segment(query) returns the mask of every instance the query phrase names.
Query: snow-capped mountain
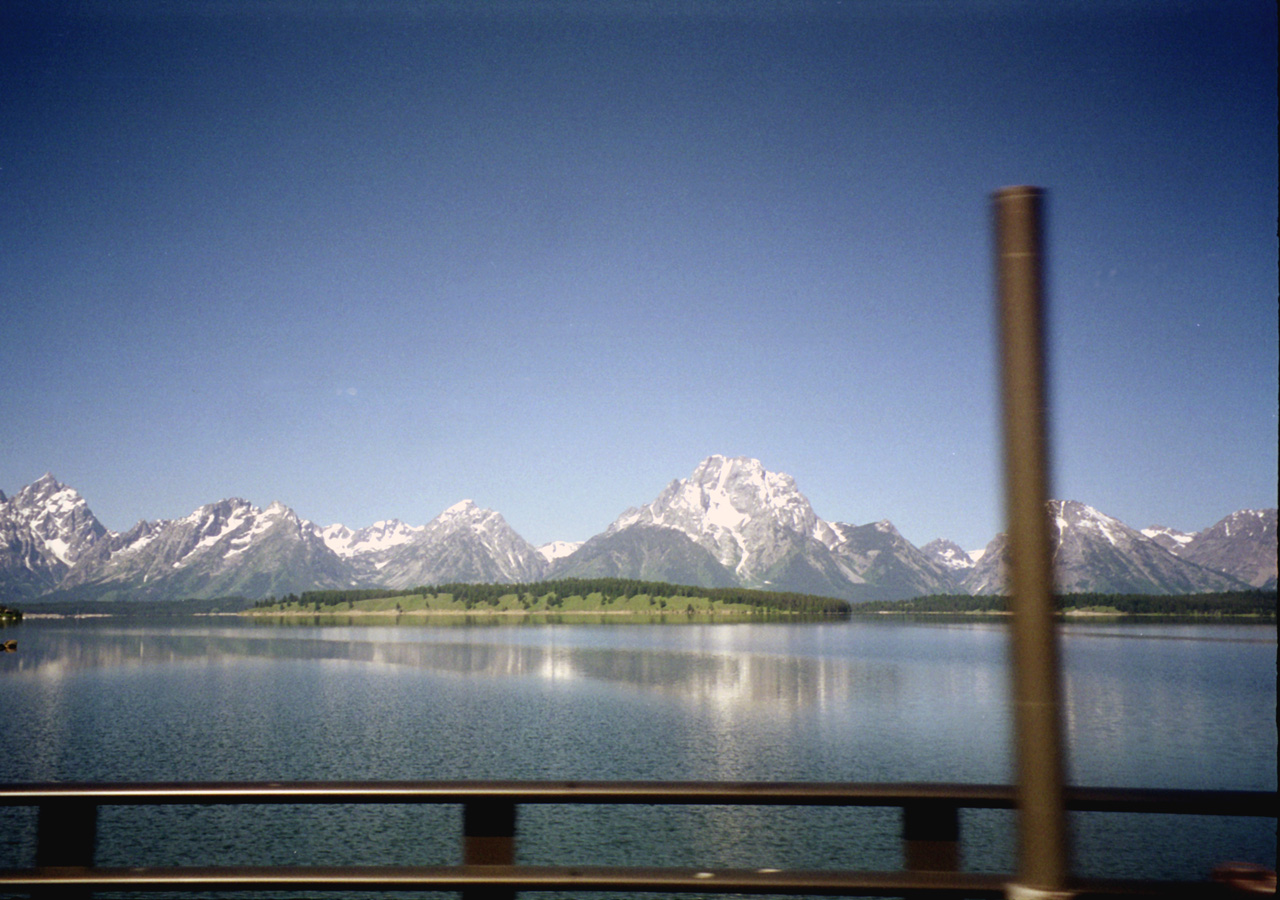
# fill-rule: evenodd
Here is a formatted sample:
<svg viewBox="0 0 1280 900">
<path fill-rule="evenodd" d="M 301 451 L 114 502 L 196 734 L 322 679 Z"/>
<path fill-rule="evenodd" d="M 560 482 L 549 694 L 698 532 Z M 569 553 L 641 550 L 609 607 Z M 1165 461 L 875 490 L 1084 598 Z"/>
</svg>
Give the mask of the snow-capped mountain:
<svg viewBox="0 0 1280 900">
<path fill-rule="evenodd" d="M 80 494 L 47 473 L 9 499 L 0 492 L 0 586 L 15 598 L 34 596 L 47 592 L 58 585 L 74 565 L 108 535 L 107 529 L 97 520 Z"/>
<path fill-rule="evenodd" d="M 317 533 L 326 546 L 347 564 L 352 579 L 362 583 L 383 584 L 382 574 L 400 550 L 422 536 L 426 526 L 412 526 L 395 519 L 378 521 L 367 528 L 352 530 L 340 524 L 317 528 Z"/>
<path fill-rule="evenodd" d="M 381 586 L 399 588 L 453 582 L 525 582 L 538 580 L 545 575 L 549 563 L 541 553 L 513 530 L 498 512 L 480 508 L 469 498 L 453 505 L 421 529 L 398 532 L 411 535 L 366 556 L 357 551 L 348 558 L 361 578 Z M 369 560 L 376 562 L 373 571 L 361 563 Z"/>
<path fill-rule="evenodd" d="M 858 526 L 820 519 L 790 476 L 767 471 L 757 459 L 710 456 L 687 478 L 674 481 L 647 505 L 627 510 L 604 532 L 578 545 L 559 541 L 536 549 L 513 530 L 500 514 L 464 499 L 421 527 L 389 519 L 355 531 L 341 525 L 315 526 L 279 502 L 262 509 L 235 497 L 201 507 L 185 518 L 139 523 L 123 534 L 106 531 L 77 492 L 47 474 L 9 498 L 0 492 L 0 602 L 43 598 L 174 599 L 240 595 L 251 599 L 321 588 L 404 587 L 452 582 L 527 582 L 549 577 L 612 576 L 711 586 L 744 586 L 819 594 L 853 600 L 888 599 L 944 592 L 994 593 L 1004 589 L 1005 542 L 1000 534 L 983 550 L 968 553 L 941 539 L 917 549 L 887 520 Z M 1276 510 L 1242 510 L 1193 535 L 1155 526 L 1142 532 L 1077 501 L 1050 502 L 1059 590 L 1074 592 L 1188 593 L 1276 585 Z"/>
<path fill-rule="evenodd" d="M 335 554 L 342 558 L 378 556 L 412 541 L 422 533 L 426 526 L 412 526 L 395 519 L 378 521 L 371 526 L 353 531 L 339 523 L 318 530 L 321 539 Z"/>
<path fill-rule="evenodd" d="M 78 596 L 154 598 L 205 598 L 234 595 L 253 598 L 312 589 L 346 587 L 356 584 L 348 568 L 324 543 L 313 524 L 301 519 L 289 508 L 277 502 L 262 510 L 242 499 L 234 498 L 200 507 L 184 519 L 141 522 L 125 534 L 109 536 L 71 570 L 59 586 L 60 592 L 74 591 Z"/>
<path fill-rule="evenodd" d="M 1206 529 L 1193 535 L 1173 552 L 1181 558 L 1208 568 L 1226 573 L 1254 587 L 1274 589 L 1277 583 L 1277 509 L 1243 510 L 1233 513 Z"/>
<path fill-rule="evenodd" d="M 687 479 L 673 481 L 655 500 L 642 508 L 626 510 L 607 530 L 613 533 L 635 525 L 664 527 L 679 531 L 707 550 L 745 585 L 761 585 L 769 582 L 768 574 L 793 554 L 804 551 L 809 540 L 829 550 L 837 541 L 830 525 L 818 518 L 790 475 L 768 472 L 757 459 L 714 456 L 705 459 Z"/>
<path fill-rule="evenodd" d="M 865 526 L 829 523 L 818 517 L 790 475 L 766 471 L 760 461 L 744 457 L 732 458 L 717 455 L 705 459 L 687 479 L 674 481 L 646 506 L 626 510 L 603 535 L 617 543 L 636 527 L 667 529 L 683 535 L 708 553 L 742 586 L 809 593 L 853 599 L 889 599 L 935 592 L 949 586 L 947 574 L 906 541 L 888 521 Z M 593 538 L 579 553 L 589 548 L 598 555 L 605 548 L 615 561 L 628 558 Z M 684 551 L 677 557 L 680 569 L 704 567 L 704 563 Z M 578 572 L 576 554 L 567 558 L 561 571 Z M 649 572 L 659 571 L 650 553 L 645 558 Z M 638 572 L 621 570 L 610 573 L 626 577 L 641 577 Z M 675 552 L 670 541 L 666 553 Z"/>
<path fill-rule="evenodd" d="M 1171 594 L 1237 590 L 1248 586 L 1232 576 L 1206 568 L 1176 556 L 1151 538 L 1119 521 L 1077 501 L 1051 500 L 1048 507 L 1054 551 L 1054 566 L 1057 589 L 1065 593 L 1144 593 Z M 962 585 L 969 594 L 1001 593 L 1006 589 L 1007 549 L 1006 535 L 1000 534 L 989 544 L 981 560 L 974 567 Z"/>
<path fill-rule="evenodd" d="M 893 599 L 947 592 L 956 588 L 952 572 L 906 540 L 887 519 L 859 527 L 836 522 L 832 527 L 839 539 L 832 551 L 845 566 L 849 579 L 868 586 L 863 592 L 881 599 Z"/>
<path fill-rule="evenodd" d="M 954 542 L 939 538 L 925 544 L 920 549 L 922 554 L 949 573 L 953 588 L 958 587 L 973 568 L 977 561 L 971 553 L 965 551 Z M 979 560 L 984 551 L 978 551 Z"/>
</svg>

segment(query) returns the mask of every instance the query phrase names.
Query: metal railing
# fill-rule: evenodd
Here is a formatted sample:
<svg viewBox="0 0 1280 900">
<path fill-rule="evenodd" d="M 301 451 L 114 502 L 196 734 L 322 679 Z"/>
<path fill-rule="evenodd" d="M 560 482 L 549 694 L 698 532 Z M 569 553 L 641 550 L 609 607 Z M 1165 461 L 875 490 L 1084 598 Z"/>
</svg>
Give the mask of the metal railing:
<svg viewBox="0 0 1280 900">
<path fill-rule="evenodd" d="M 1014 809 L 1016 788 L 1006 785 L 711 782 L 618 782 L 441 781 L 413 782 L 0 784 L 0 805 L 39 808 L 34 867 L 0 870 L 0 892 L 48 892 L 63 896 L 95 892 L 338 891 L 461 891 L 465 897 L 513 897 L 522 890 L 855 896 L 1003 897 L 1015 876 L 961 872 L 960 809 Z M 520 865 L 515 862 L 518 808 L 526 804 L 553 804 L 897 807 L 902 810 L 903 871 L 803 870 Z M 99 806 L 232 805 L 237 804 L 454 804 L 464 808 L 460 865 L 439 866 L 279 866 L 100 868 L 94 865 Z M 1277 794 L 1265 791 L 1162 790 L 1067 787 L 1064 808 L 1081 811 L 1275 817 Z M 1070 882 L 1071 897 L 1149 896 L 1197 898 L 1227 896 L 1230 888 L 1219 883 L 1089 879 Z"/>
</svg>

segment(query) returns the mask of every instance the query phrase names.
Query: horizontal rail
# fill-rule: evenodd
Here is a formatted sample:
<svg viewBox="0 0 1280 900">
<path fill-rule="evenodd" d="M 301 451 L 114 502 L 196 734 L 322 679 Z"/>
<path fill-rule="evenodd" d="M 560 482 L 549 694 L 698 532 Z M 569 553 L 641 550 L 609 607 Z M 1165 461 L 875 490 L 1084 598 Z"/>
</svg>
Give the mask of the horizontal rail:
<svg viewBox="0 0 1280 900">
<path fill-rule="evenodd" d="M 638 892 L 783 894 L 887 896 L 920 893 L 941 897 L 1004 897 L 1009 876 L 982 874 L 929 872 L 852 872 L 817 870 L 679 869 L 634 867 L 472 866 L 438 867 L 291 867 L 286 869 L 259 867 L 188 869 L 182 868 L 69 870 L 40 872 L 25 879 L 6 876 L 1 884 L 10 890 L 73 889 L 80 891 L 415 891 L 463 891 L 483 888 L 552 891 L 594 891 L 625 890 Z M 1223 887 L 1212 883 L 1115 881 L 1098 879 L 1078 882 L 1073 893 L 1074 898 L 1132 896 L 1206 898 L 1222 896 Z"/>
<path fill-rule="evenodd" d="M 187 891 L 231 890 L 358 891 L 459 891 L 481 888 L 556 890 L 670 892 L 847 895 L 854 892 L 879 896 L 926 890 L 940 896 L 1002 896 L 1005 879 L 987 875 L 958 875 L 954 873 L 879 873 L 816 871 L 716 870 L 621 867 L 447 866 L 439 867 L 324 867 L 184 869 L 180 868 L 71 870 L 34 874 L 25 880 L 6 877 L 0 884 L 11 890 L 50 888 L 108 891 L 114 890 Z"/>
<path fill-rule="evenodd" d="M 770 870 L 573 866 L 462 866 L 428 867 L 272 867 L 44 869 L 17 873 L 0 871 L 0 887 L 8 891 L 58 891 L 81 893 L 97 891 L 169 892 L 264 891 L 281 890 L 319 892 L 398 891 L 616 891 L 721 894 L 851 896 L 1005 897 L 1011 876 L 952 872 L 860 872 L 817 870 L 774 871 Z M 1202 900 L 1232 896 L 1228 887 L 1220 883 L 1091 879 L 1073 881 L 1072 900 L 1142 896 Z"/>
<path fill-rule="evenodd" d="M 37 806 L 39 812 L 35 867 L 0 871 L 0 891 L 58 892 L 83 897 L 95 891 L 461 891 L 464 898 L 512 898 L 521 890 L 892 896 L 1003 897 L 1013 876 L 960 872 L 960 808 L 1013 809 L 1016 791 L 1009 785 L 904 783 L 542 781 L 332 782 L 194 783 L 50 783 L 0 784 L 0 806 Z M 874 806 L 901 808 L 905 872 L 515 865 L 516 809 L 523 804 Z M 286 866 L 94 868 L 99 806 L 216 805 L 226 804 L 456 804 L 464 807 L 461 866 Z M 1276 792 L 1077 787 L 1066 789 L 1066 809 L 1084 811 L 1276 817 Z M 1212 882 L 1072 880 L 1073 898 L 1143 896 L 1202 898 L 1225 896 L 1226 886 Z"/>
<path fill-rule="evenodd" d="M 462 804 L 494 799 L 517 804 L 720 805 L 871 806 L 903 807 L 920 802 L 941 802 L 960 808 L 1012 809 L 1016 806 L 1015 789 L 1010 785 L 915 783 L 562 781 L 494 781 L 301 782 L 40 783 L 0 785 L 0 806 L 31 806 L 53 801 L 77 801 L 103 805 L 342 804 Z M 1067 810 L 1273 817 L 1277 815 L 1276 791 L 1066 787 L 1065 802 Z"/>
</svg>

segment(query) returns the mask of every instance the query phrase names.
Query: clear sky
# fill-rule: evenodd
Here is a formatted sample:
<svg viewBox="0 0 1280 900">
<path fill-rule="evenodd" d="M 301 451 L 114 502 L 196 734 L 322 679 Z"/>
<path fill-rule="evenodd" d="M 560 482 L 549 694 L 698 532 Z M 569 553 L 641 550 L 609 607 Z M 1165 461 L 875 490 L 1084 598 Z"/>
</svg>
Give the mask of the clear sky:
<svg viewBox="0 0 1280 900">
<path fill-rule="evenodd" d="M 858 524 L 888 518 L 917 545 L 941 536 L 978 548 L 1002 528 L 989 199 L 1000 185 L 1037 184 L 1047 188 L 1054 496 L 1084 501 L 1133 525 L 1202 529 L 1235 509 L 1277 504 L 1277 21 L 1273 0 L 1062 2 L 740 2 L 350 3 L 322 0 L 61 3 L 8 0 L 0 13 L 0 488 L 10 494 L 48 470 L 80 491 L 109 529 L 178 515 L 227 496 L 285 503 L 316 523 L 426 522 L 463 497 L 499 511 L 530 542 L 586 539 L 713 453 L 750 456 L 793 476 L 822 518 Z"/>
</svg>

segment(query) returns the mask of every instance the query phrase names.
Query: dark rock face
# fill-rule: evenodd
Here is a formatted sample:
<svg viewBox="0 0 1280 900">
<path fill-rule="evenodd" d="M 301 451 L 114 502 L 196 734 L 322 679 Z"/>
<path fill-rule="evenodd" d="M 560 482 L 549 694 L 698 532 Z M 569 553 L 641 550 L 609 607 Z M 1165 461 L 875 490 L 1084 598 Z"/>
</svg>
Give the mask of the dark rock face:
<svg viewBox="0 0 1280 900">
<path fill-rule="evenodd" d="M 550 577 L 559 578 L 615 577 L 712 587 L 728 587 L 737 585 L 736 578 L 708 551 L 679 530 L 651 525 L 636 525 L 617 531 L 610 531 L 592 538 L 571 554 L 557 561 L 550 571 Z"/>
</svg>

